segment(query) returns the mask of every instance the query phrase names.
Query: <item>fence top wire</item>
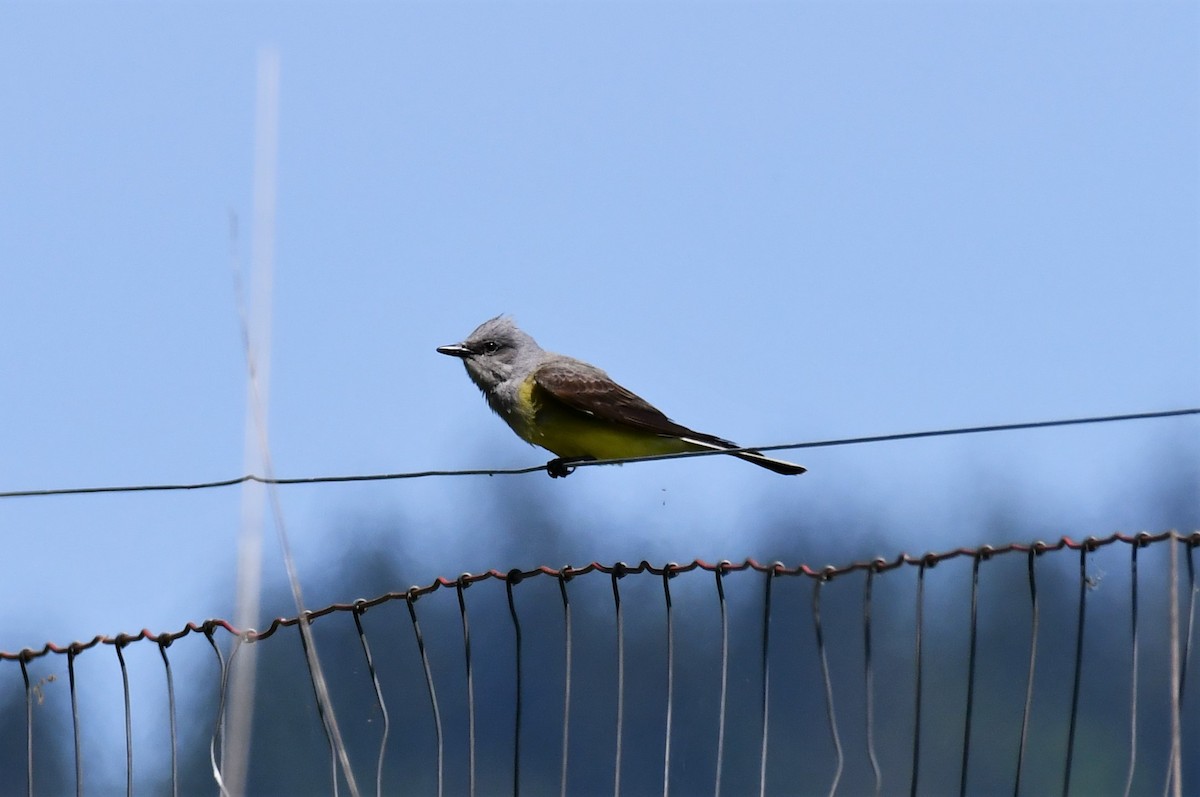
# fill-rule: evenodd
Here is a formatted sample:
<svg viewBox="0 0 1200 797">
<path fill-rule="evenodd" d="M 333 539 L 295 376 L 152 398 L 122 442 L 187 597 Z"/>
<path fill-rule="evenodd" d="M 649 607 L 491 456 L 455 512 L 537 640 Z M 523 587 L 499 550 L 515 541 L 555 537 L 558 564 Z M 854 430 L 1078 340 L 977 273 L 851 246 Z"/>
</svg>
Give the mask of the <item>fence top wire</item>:
<svg viewBox="0 0 1200 797">
<path fill-rule="evenodd" d="M 635 565 L 620 562 L 610 565 L 593 562 L 581 567 L 566 565 L 560 568 L 540 566 L 530 570 L 515 569 L 505 572 L 492 569 L 479 573 L 464 573 L 454 579 L 439 577 L 427 586 L 413 586 L 402 592 L 388 592 L 370 599 L 358 599 L 349 603 L 334 603 L 319 609 L 305 611 L 302 616 L 309 621 L 334 613 L 364 613 L 367 609 L 392 601 L 403 600 L 411 603 L 442 588 L 461 589 L 486 580 L 497 580 L 516 585 L 525 579 L 542 575 L 565 581 L 594 572 L 621 578 L 627 575 L 647 573 L 668 578 L 697 569 L 723 573 L 753 571 L 781 576 L 803 576 L 826 581 L 858 571 L 881 573 L 908 565 L 929 568 L 948 560 L 961 557 L 982 560 L 1014 552 L 1039 554 L 1065 549 L 1090 551 L 1119 542 L 1142 547 L 1170 539 L 1200 548 L 1200 530 L 1185 534 L 1171 530 L 1156 534 L 1145 532 L 1130 535 L 1116 532 L 1106 537 L 1089 536 L 1079 541 L 1065 536 L 1054 542 L 1011 543 L 1001 546 L 984 545 L 974 548 L 961 547 L 941 552 L 930 552 L 917 556 L 902 552 L 891 560 L 880 557 L 839 566 L 831 565 L 816 569 L 804 564 L 789 567 L 781 562 L 762 563 L 750 558 L 738 563 L 725 560 L 713 563 L 697 559 L 683 564 L 672 562 L 657 567 L 644 560 Z M 255 642 L 270 637 L 281 628 L 298 625 L 301 617 L 274 618 L 265 630 L 240 630 L 224 619 L 211 619 L 198 623 L 189 621 L 180 631 L 155 634 L 146 628 L 135 634 L 97 635 L 89 640 L 72 642 L 63 646 L 48 641 L 39 649 L 26 648 L 15 652 L 0 651 L 0 659 L 27 662 L 49 654 L 74 655 L 97 645 L 114 645 L 122 648 L 134 642 L 149 640 L 164 648 L 192 632 L 211 637 L 220 628 L 244 642 Z"/>
<path fill-rule="evenodd" d="M 115 493 L 173 491 L 185 491 L 228 487 L 249 482 L 280 485 L 363 482 L 442 477 L 473 476 L 522 475 L 541 471 L 554 473 L 556 468 L 564 465 L 568 468 L 625 464 L 635 462 L 722 455 L 733 453 L 808 449 L 995 432 L 1001 432 L 1165 418 L 1200 414 L 1200 407 L 1173 410 L 942 429 L 848 438 L 663 454 L 631 458 L 569 461 L 561 463 L 557 460 L 541 465 L 507 469 L 432 470 L 394 473 L 278 478 L 251 474 L 213 481 L 169 484 L 153 484 L 0 491 L 0 499 Z"/>
</svg>

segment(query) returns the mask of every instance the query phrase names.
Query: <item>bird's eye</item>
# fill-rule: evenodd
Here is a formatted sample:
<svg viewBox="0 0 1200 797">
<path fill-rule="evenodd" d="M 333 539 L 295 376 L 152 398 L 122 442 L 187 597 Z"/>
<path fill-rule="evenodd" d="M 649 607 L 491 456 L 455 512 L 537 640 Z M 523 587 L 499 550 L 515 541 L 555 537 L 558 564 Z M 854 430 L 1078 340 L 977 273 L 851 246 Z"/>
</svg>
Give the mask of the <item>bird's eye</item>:
<svg viewBox="0 0 1200 797">
<path fill-rule="evenodd" d="M 482 350 L 484 354 L 495 354 L 500 348 L 500 344 L 494 340 L 488 340 L 483 343 Z"/>
</svg>

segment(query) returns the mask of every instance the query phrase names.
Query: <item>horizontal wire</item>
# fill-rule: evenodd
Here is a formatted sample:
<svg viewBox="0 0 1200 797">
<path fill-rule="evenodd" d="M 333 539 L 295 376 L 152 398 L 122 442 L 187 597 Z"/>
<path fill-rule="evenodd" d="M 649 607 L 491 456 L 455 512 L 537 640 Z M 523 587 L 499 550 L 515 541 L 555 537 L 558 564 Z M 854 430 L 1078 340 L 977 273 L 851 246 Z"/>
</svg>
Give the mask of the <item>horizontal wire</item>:
<svg viewBox="0 0 1200 797">
<path fill-rule="evenodd" d="M 613 576 L 613 582 L 628 575 L 647 573 L 660 577 L 665 573 L 675 575 L 698 569 L 710 572 L 730 573 L 750 570 L 780 576 L 802 576 L 826 580 L 860 571 L 881 573 L 907 565 L 929 567 L 958 557 L 987 559 L 1007 553 L 1031 553 L 1035 555 L 1066 549 L 1091 551 L 1119 542 L 1143 546 L 1172 539 L 1193 548 L 1200 547 L 1200 530 L 1185 534 L 1170 529 L 1155 535 L 1145 531 L 1132 535 L 1115 532 L 1106 537 L 1089 536 L 1079 541 L 1065 536 L 1054 542 L 1011 543 L 997 547 L 987 545 L 914 555 L 903 552 L 890 561 L 881 557 L 840 566 L 828 565 L 817 570 L 805 564 L 789 567 L 779 562 L 761 563 L 751 557 L 739 563 L 723 560 L 715 563 L 697 559 L 685 564 L 670 563 L 658 567 L 644 560 L 636 565 L 620 562 L 610 565 L 593 562 L 581 567 L 565 566 L 559 569 L 543 565 L 527 571 L 516 569 L 504 572 L 493 569 L 479 573 L 464 573 L 457 578 L 440 577 L 424 587 L 414 586 L 403 592 L 388 592 L 371 599 L 359 599 L 351 603 L 333 603 L 320 609 L 304 611 L 305 623 L 333 613 L 358 612 L 395 600 L 405 600 L 411 606 L 419 598 L 442 589 L 456 589 L 490 579 L 515 583 L 540 575 L 567 580 L 593 572 Z M 14 652 L 0 651 L 0 660 L 30 661 L 48 654 L 73 655 L 100 644 L 122 646 L 145 639 L 165 647 L 190 633 L 200 633 L 210 637 L 219 627 L 243 642 L 256 642 L 270 637 L 281 628 L 299 624 L 300 617 L 274 618 L 265 630 L 239 629 L 224 619 L 210 619 L 201 623 L 189 622 L 179 631 L 155 634 L 146 628 L 135 634 L 97 635 L 90 640 L 73 642 L 62 646 L 47 641 L 40 650 L 27 648 Z"/>
<path fill-rule="evenodd" d="M 1165 418 L 1200 414 L 1200 407 L 1175 410 L 967 427 L 781 444 L 683 452 L 617 459 L 569 460 L 511 469 L 481 469 L 437 470 L 376 474 L 282 478 L 270 478 L 252 474 L 207 482 L 0 491 L 0 499 L 89 494 L 200 490 L 233 486 L 247 482 L 255 482 L 271 485 L 289 485 L 381 481 L 437 477 L 518 475 L 551 471 L 554 465 L 564 465 L 569 468 L 608 465 L 620 465 L 639 462 L 743 453 L 820 448 L 994 432 L 1000 432 Z"/>
</svg>

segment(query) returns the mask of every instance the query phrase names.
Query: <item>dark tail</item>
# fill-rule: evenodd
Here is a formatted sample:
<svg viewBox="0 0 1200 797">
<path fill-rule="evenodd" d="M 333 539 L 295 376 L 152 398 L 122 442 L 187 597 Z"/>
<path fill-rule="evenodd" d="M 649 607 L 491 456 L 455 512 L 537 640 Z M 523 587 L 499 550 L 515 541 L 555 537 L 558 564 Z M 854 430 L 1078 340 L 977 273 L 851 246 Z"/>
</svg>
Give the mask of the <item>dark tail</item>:
<svg viewBox="0 0 1200 797">
<path fill-rule="evenodd" d="M 807 469 L 803 466 L 769 457 L 757 451 L 747 451 L 745 452 L 729 452 L 734 456 L 738 458 L 783 475 L 799 475 L 805 473 Z M 710 435 L 692 432 L 680 438 L 685 441 L 702 448 L 720 451 L 739 448 L 736 443 Z"/>
<path fill-rule="evenodd" d="M 739 452 L 732 455 L 740 459 L 757 465 L 782 475 L 799 475 L 805 473 L 807 469 L 799 465 L 785 461 L 771 458 L 757 452 Z"/>
</svg>

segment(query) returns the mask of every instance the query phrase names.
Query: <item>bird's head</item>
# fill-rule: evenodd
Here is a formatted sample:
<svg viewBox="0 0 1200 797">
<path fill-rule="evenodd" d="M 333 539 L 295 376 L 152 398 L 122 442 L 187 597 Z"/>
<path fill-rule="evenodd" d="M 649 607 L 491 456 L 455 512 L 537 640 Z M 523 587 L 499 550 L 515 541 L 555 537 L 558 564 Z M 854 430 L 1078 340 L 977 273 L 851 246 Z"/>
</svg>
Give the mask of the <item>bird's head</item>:
<svg viewBox="0 0 1200 797">
<path fill-rule="evenodd" d="M 536 364 L 544 352 L 532 337 L 517 327 L 510 317 L 501 315 L 484 322 L 461 343 L 437 347 L 438 353 L 461 358 L 470 377 L 486 395 L 503 383 L 515 378 L 524 379 Z"/>
</svg>

